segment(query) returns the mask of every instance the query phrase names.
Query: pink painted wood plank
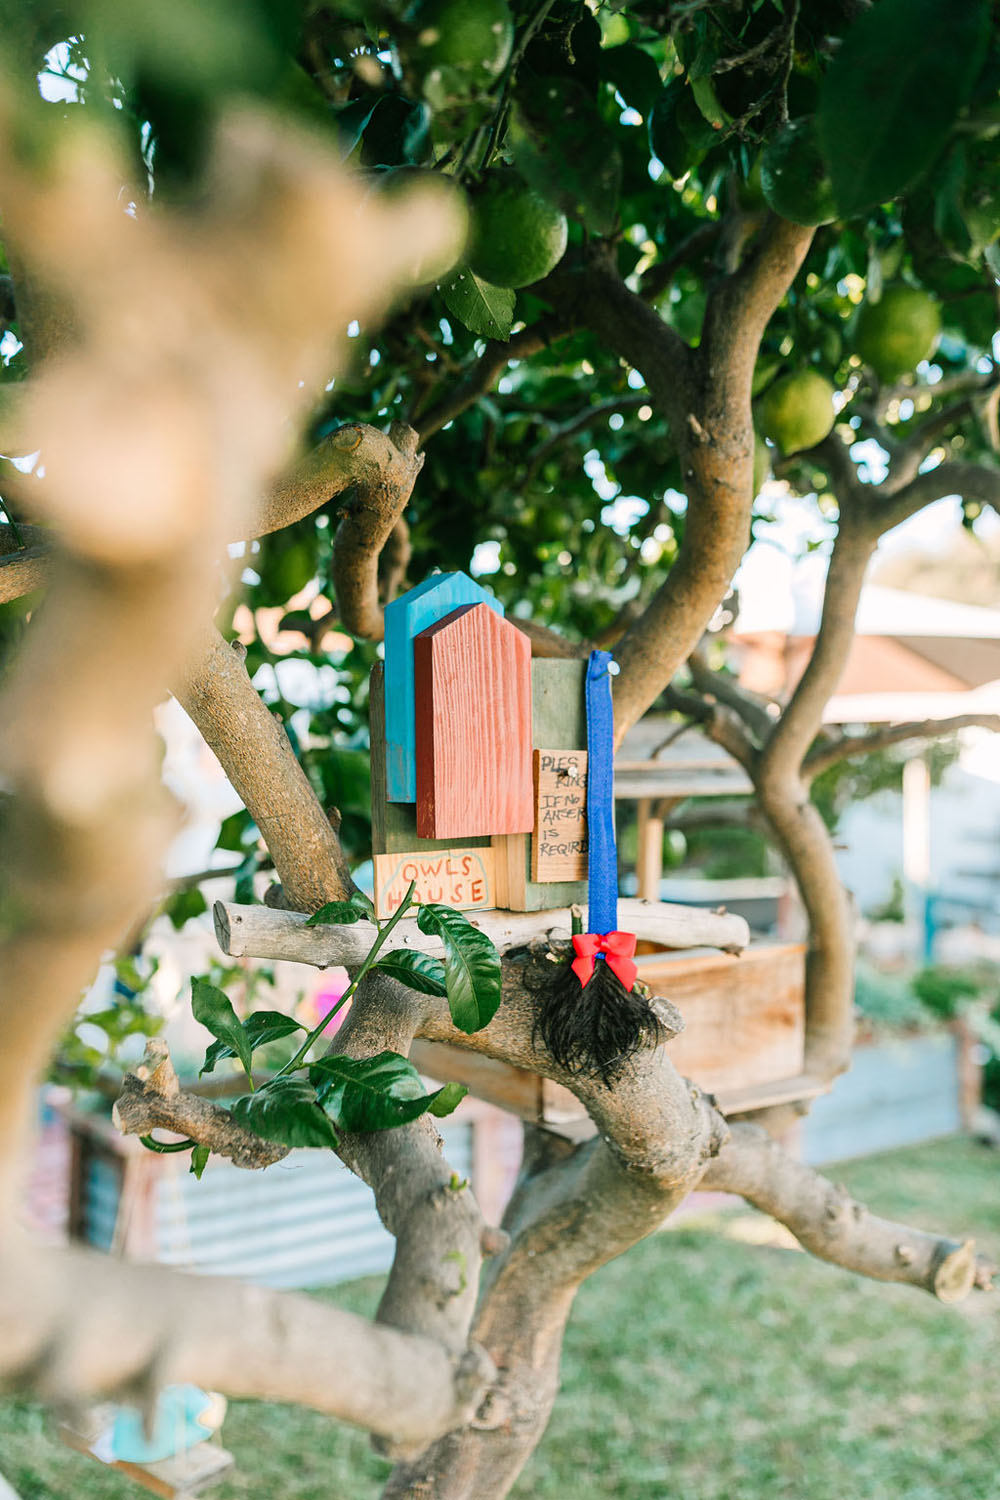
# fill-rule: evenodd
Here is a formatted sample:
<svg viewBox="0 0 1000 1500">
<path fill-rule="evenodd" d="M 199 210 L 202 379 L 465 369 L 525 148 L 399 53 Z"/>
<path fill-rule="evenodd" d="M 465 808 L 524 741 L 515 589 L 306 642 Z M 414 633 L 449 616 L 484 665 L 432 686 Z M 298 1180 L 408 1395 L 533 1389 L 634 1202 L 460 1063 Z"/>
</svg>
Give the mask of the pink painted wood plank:
<svg viewBox="0 0 1000 1500">
<path fill-rule="evenodd" d="M 530 643 L 523 634 L 484 604 L 462 606 L 414 638 L 417 787 L 417 832 L 421 838 L 452 839 L 480 835 L 530 833 L 534 820 Z"/>
</svg>

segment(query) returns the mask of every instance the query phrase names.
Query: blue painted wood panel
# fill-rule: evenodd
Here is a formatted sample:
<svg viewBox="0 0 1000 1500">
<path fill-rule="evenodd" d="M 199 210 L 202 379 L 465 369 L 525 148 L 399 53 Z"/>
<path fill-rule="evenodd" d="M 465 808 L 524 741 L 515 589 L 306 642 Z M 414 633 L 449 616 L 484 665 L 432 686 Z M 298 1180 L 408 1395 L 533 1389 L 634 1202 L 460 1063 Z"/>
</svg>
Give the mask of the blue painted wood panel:
<svg viewBox="0 0 1000 1500">
<path fill-rule="evenodd" d="M 413 803 L 416 799 L 415 711 L 413 649 L 413 638 L 460 606 L 485 603 L 499 615 L 504 615 L 503 606 L 490 594 L 462 572 L 433 575 L 385 607 L 385 671 L 386 795 L 389 802 Z"/>
<path fill-rule="evenodd" d="M 817 1164 L 860 1157 L 954 1134 L 962 1129 L 956 1038 L 946 1032 L 908 1037 L 896 1037 L 856 1047 L 850 1070 L 837 1079 L 830 1093 L 815 1100 L 802 1126 L 802 1155 L 807 1162 Z"/>
</svg>

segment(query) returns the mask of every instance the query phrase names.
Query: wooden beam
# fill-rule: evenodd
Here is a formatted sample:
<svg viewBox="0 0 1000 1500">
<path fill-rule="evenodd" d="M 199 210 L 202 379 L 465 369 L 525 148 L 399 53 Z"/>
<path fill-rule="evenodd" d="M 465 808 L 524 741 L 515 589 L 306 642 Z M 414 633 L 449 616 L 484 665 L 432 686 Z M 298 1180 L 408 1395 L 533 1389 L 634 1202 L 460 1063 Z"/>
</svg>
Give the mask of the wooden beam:
<svg viewBox="0 0 1000 1500">
<path fill-rule="evenodd" d="M 307 963 L 319 968 L 337 965 L 356 967 L 368 953 L 375 938 L 374 925 L 364 921 L 348 926 L 307 926 L 307 915 L 258 905 L 216 902 L 213 909 L 217 941 L 225 954 Z M 735 954 L 749 944 L 749 927 L 739 915 L 668 903 L 625 899 L 619 902 L 620 926 L 640 938 L 671 949 L 714 948 Z M 526 944 L 531 938 L 546 935 L 568 939 L 572 930 L 572 914 L 569 906 L 534 912 L 493 911 L 472 913 L 469 920 L 488 935 L 500 951 Z M 440 955 L 444 950 L 440 939 L 421 933 L 414 919 L 406 917 L 396 927 L 388 940 L 388 949 L 413 949 Z"/>
<path fill-rule="evenodd" d="M 637 861 L 638 893 L 642 899 L 658 901 L 662 876 L 664 824 L 662 818 L 653 815 L 651 798 L 641 798 L 638 805 L 638 857 Z"/>
</svg>

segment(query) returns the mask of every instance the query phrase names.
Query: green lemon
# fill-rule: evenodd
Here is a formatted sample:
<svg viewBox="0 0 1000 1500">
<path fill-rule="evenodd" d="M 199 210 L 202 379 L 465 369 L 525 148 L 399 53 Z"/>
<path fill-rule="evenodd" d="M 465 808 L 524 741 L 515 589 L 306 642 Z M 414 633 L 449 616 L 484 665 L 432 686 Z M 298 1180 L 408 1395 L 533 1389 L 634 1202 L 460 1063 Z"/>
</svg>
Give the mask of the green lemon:
<svg viewBox="0 0 1000 1500">
<path fill-rule="evenodd" d="M 773 211 L 789 221 L 803 225 L 818 225 L 832 221 L 837 216 L 832 187 L 820 150 L 813 117 L 807 116 L 786 123 L 765 149 L 760 159 L 760 180 L 764 198 Z"/>
<path fill-rule="evenodd" d="M 762 433 L 786 454 L 812 447 L 828 435 L 834 425 L 833 386 L 816 370 L 804 369 L 781 377 L 769 387 L 760 404 L 760 422 Z"/>
<path fill-rule="evenodd" d="M 486 173 L 473 200 L 471 243 L 469 265 L 476 275 L 497 286 L 519 288 L 534 283 L 548 274 L 563 256 L 567 243 L 567 222 L 563 213 L 509 169 L 496 169 Z"/>
<path fill-rule="evenodd" d="M 930 357 L 936 346 L 941 327 L 941 308 L 930 294 L 900 281 L 885 287 L 878 302 L 864 302 L 860 308 L 855 329 L 855 350 L 883 382 L 890 382 L 913 370 L 921 361 Z"/>
<path fill-rule="evenodd" d="M 501 73 L 509 60 L 514 36 L 514 25 L 507 0 L 417 0 L 407 18 L 413 30 L 414 40 L 408 50 L 410 58 L 421 75 L 426 76 L 438 69 L 454 70 L 466 76 L 470 82 L 488 83 Z"/>
</svg>

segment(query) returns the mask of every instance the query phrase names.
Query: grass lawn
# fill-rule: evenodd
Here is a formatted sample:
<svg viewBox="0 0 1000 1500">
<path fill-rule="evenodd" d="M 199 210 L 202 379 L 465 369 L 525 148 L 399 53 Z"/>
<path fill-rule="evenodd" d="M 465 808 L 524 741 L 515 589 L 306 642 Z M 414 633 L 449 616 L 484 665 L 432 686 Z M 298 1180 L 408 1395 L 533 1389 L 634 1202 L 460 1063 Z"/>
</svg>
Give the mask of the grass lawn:
<svg viewBox="0 0 1000 1500">
<path fill-rule="evenodd" d="M 948 1309 L 915 1290 L 868 1283 L 788 1249 L 748 1242 L 765 1222 L 741 1212 L 713 1229 L 687 1227 L 647 1240 L 590 1280 L 578 1297 L 566 1340 L 563 1387 L 547 1437 L 513 1493 L 520 1500 L 821 1500 L 1000 1500 L 1000 1297 L 980 1296 Z M 370 1453 L 366 1437 L 318 1415 L 261 1403 L 232 1405 L 224 1437 L 240 1463 L 237 1475 L 209 1492 L 214 1500 L 365 1500 L 376 1495 L 388 1465 Z M 877 1211 L 928 1228 L 975 1235 L 984 1249 L 1000 1259 L 1000 1156 L 960 1139 L 849 1164 L 833 1174 Z M 0 1470 L 26 1500 L 133 1500 L 143 1491 L 52 1441 L 47 1415 L 32 1403 L 0 1402 Z M 367 1280 L 322 1295 L 369 1314 L 378 1298 L 378 1281 Z"/>
</svg>

